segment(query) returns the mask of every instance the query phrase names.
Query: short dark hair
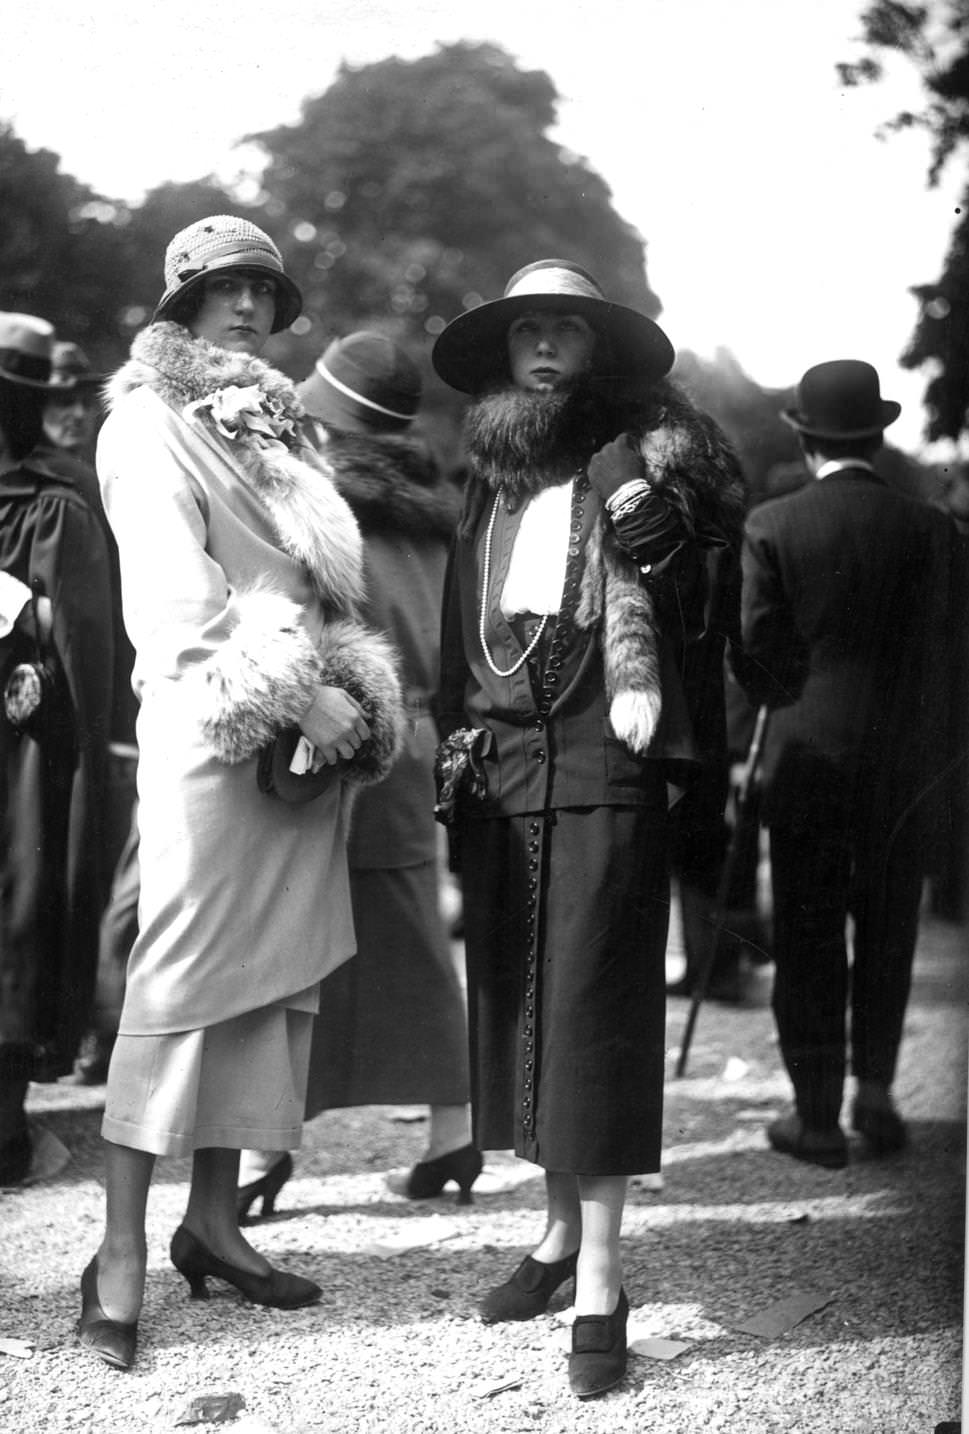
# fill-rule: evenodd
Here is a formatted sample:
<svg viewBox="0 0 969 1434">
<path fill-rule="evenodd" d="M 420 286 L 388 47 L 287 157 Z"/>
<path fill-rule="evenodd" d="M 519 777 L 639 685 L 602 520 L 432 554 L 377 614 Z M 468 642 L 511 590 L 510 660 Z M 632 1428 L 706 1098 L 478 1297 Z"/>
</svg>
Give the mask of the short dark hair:
<svg viewBox="0 0 969 1434">
<path fill-rule="evenodd" d="M 13 458 L 18 461 L 27 456 L 41 439 L 43 407 L 48 392 L 43 389 L 35 389 L 0 378 L 0 429 Z"/>
<path fill-rule="evenodd" d="M 867 460 L 874 456 L 883 446 L 883 435 L 880 433 L 862 438 L 842 439 L 816 436 L 800 435 L 805 452 L 826 459 L 854 458 Z"/>
<path fill-rule="evenodd" d="M 198 315 L 204 302 L 207 286 L 205 280 L 240 274 L 273 280 L 275 291 L 275 310 L 278 315 L 281 292 L 273 274 L 259 266 L 231 265 L 219 270 L 212 270 L 204 275 L 201 282 L 193 285 L 184 295 L 175 299 L 169 308 L 166 319 L 188 328 Z"/>
</svg>

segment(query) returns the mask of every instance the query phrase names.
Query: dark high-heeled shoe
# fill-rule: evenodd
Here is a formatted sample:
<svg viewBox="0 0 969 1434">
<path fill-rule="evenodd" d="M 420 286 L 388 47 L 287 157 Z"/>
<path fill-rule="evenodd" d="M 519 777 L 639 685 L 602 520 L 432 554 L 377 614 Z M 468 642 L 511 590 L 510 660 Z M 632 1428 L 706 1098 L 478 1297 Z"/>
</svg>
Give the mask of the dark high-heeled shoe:
<svg viewBox="0 0 969 1434">
<path fill-rule="evenodd" d="M 483 1158 L 481 1153 L 473 1144 L 468 1144 L 437 1158 L 417 1163 L 412 1169 L 401 1192 L 411 1199 L 426 1199 L 440 1194 L 449 1180 L 456 1182 L 459 1188 L 457 1204 L 472 1204 L 471 1187 L 483 1168 Z"/>
<path fill-rule="evenodd" d="M 205 1279 L 211 1275 L 235 1286 L 250 1302 L 269 1307 L 288 1309 L 304 1306 L 317 1301 L 322 1293 L 321 1287 L 306 1277 L 290 1274 L 272 1267 L 267 1274 L 257 1274 L 234 1266 L 219 1258 L 182 1224 L 173 1235 L 170 1247 L 170 1257 L 174 1266 L 190 1284 L 190 1298 L 207 1299 L 209 1294 Z"/>
<path fill-rule="evenodd" d="M 627 1349 L 626 1332 L 628 1313 L 628 1301 L 624 1290 L 621 1286 L 616 1307 L 612 1314 L 607 1316 L 590 1315 L 575 1317 L 572 1327 L 572 1347 L 568 1367 L 570 1388 L 577 1397 L 585 1399 L 597 1396 L 616 1386 L 625 1376 L 627 1364 Z"/>
<path fill-rule="evenodd" d="M 575 1276 L 577 1257 L 576 1252 L 557 1262 L 545 1263 L 526 1256 L 507 1281 L 488 1292 L 479 1303 L 479 1313 L 483 1323 L 491 1323 L 528 1320 L 544 1313 L 554 1292 L 568 1279 Z"/>
<path fill-rule="evenodd" d="M 108 1319 L 100 1305 L 97 1286 L 97 1256 L 94 1256 L 84 1271 L 81 1278 L 82 1311 L 77 1326 L 77 1333 L 80 1343 L 88 1348 L 105 1362 L 115 1368 L 128 1370 L 135 1359 L 138 1322 L 124 1323 Z"/>
<path fill-rule="evenodd" d="M 274 1214 L 276 1198 L 283 1186 L 292 1175 L 294 1167 L 290 1153 L 285 1151 L 263 1176 L 238 1188 L 237 1193 L 237 1213 L 240 1224 L 254 1221 L 260 1217 L 250 1216 L 249 1211 L 254 1202 L 261 1197 L 261 1219 Z"/>
</svg>

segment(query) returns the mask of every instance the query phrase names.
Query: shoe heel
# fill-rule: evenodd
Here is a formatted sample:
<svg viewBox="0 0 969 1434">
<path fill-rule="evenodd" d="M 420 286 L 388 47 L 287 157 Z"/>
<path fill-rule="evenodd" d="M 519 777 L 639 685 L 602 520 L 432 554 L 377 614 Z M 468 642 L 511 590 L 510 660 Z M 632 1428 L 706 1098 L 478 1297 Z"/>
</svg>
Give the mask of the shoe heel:
<svg viewBox="0 0 969 1434">
<path fill-rule="evenodd" d="M 237 1192 L 237 1213 L 240 1224 L 247 1223 L 258 1218 L 267 1218 L 275 1213 L 276 1199 L 282 1188 L 292 1175 L 294 1166 L 291 1155 L 286 1151 L 280 1160 L 275 1163 L 266 1174 L 259 1179 L 239 1188 Z M 259 1217 L 249 1214 L 256 1200 L 261 1200 Z"/>
<path fill-rule="evenodd" d="M 190 1287 L 190 1299 L 197 1300 L 208 1300 L 210 1297 L 205 1275 L 197 1272 L 180 1270 Z"/>
</svg>

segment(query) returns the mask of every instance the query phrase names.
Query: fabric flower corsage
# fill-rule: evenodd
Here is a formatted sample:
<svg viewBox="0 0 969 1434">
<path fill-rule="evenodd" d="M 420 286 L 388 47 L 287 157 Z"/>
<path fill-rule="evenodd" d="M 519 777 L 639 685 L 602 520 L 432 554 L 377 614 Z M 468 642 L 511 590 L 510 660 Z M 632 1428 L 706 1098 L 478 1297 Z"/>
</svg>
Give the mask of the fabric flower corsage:
<svg viewBox="0 0 969 1434">
<path fill-rule="evenodd" d="M 208 413 L 218 433 L 229 439 L 250 438 L 262 444 L 280 442 L 289 446 L 296 438 L 295 424 L 279 398 L 267 394 L 256 384 L 245 386 L 229 385 L 187 405 L 183 412 L 186 419 L 192 420 L 199 414 Z"/>
</svg>

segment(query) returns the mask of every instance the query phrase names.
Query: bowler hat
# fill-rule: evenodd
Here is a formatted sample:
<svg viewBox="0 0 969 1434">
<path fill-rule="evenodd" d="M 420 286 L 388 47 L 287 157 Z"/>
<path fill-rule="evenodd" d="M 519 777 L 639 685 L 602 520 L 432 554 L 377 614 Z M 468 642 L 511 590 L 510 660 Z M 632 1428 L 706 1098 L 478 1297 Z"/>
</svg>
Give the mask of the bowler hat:
<svg viewBox="0 0 969 1434">
<path fill-rule="evenodd" d="M 272 333 L 287 328 L 298 316 L 302 307 L 302 297 L 298 288 L 284 272 L 282 257 L 275 243 L 258 227 L 246 220 L 224 215 L 216 215 L 199 220 L 179 232 L 167 246 L 164 265 L 165 291 L 153 314 L 152 323 L 171 317 L 178 301 L 200 285 L 210 273 L 235 268 L 258 271 L 272 277 L 276 286 L 276 306 Z"/>
<path fill-rule="evenodd" d="M 342 431 L 360 432 L 403 429 L 413 421 L 420 403 L 422 387 L 419 370 L 406 352 L 386 336 L 373 332 L 359 331 L 332 342 L 318 360 L 313 371 L 297 388 L 307 413 Z"/>
<path fill-rule="evenodd" d="M 782 411 L 781 417 L 806 437 L 848 439 L 862 439 L 878 435 L 899 416 L 902 407 L 897 401 L 881 399 L 878 373 L 874 367 L 864 361 L 845 359 L 820 363 L 805 371 L 796 391 L 796 407 Z"/>
<path fill-rule="evenodd" d="M 478 306 L 458 316 L 440 333 L 432 351 L 432 362 L 441 379 L 460 391 L 476 393 L 507 370 L 507 336 L 510 322 L 523 313 L 538 310 L 577 313 L 608 338 L 616 371 L 624 377 L 637 377 L 647 381 L 660 378 L 670 370 L 676 354 L 668 338 L 659 326 L 638 311 L 607 300 L 597 281 L 586 270 L 569 260 L 543 259 L 519 269 L 508 282 L 502 298 Z"/>
<path fill-rule="evenodd" d="M 51 364 L 55 330 L 47 321 L 32 315 L 10 312 L 0 312 L 0 377 L 8 382 L 29 388 L 47 390 L 50 386 Z"/>
<path fill-rule="evenodd" d="M 72 391 L 80 388 L 95 387 L 104 381 L 107 375 L 94 371 L 85 352 L 78 344 L 67 341 L 56 341 L 53 345 L 51 364 L 51 386 L 53 390 Z"/>
</svg>

